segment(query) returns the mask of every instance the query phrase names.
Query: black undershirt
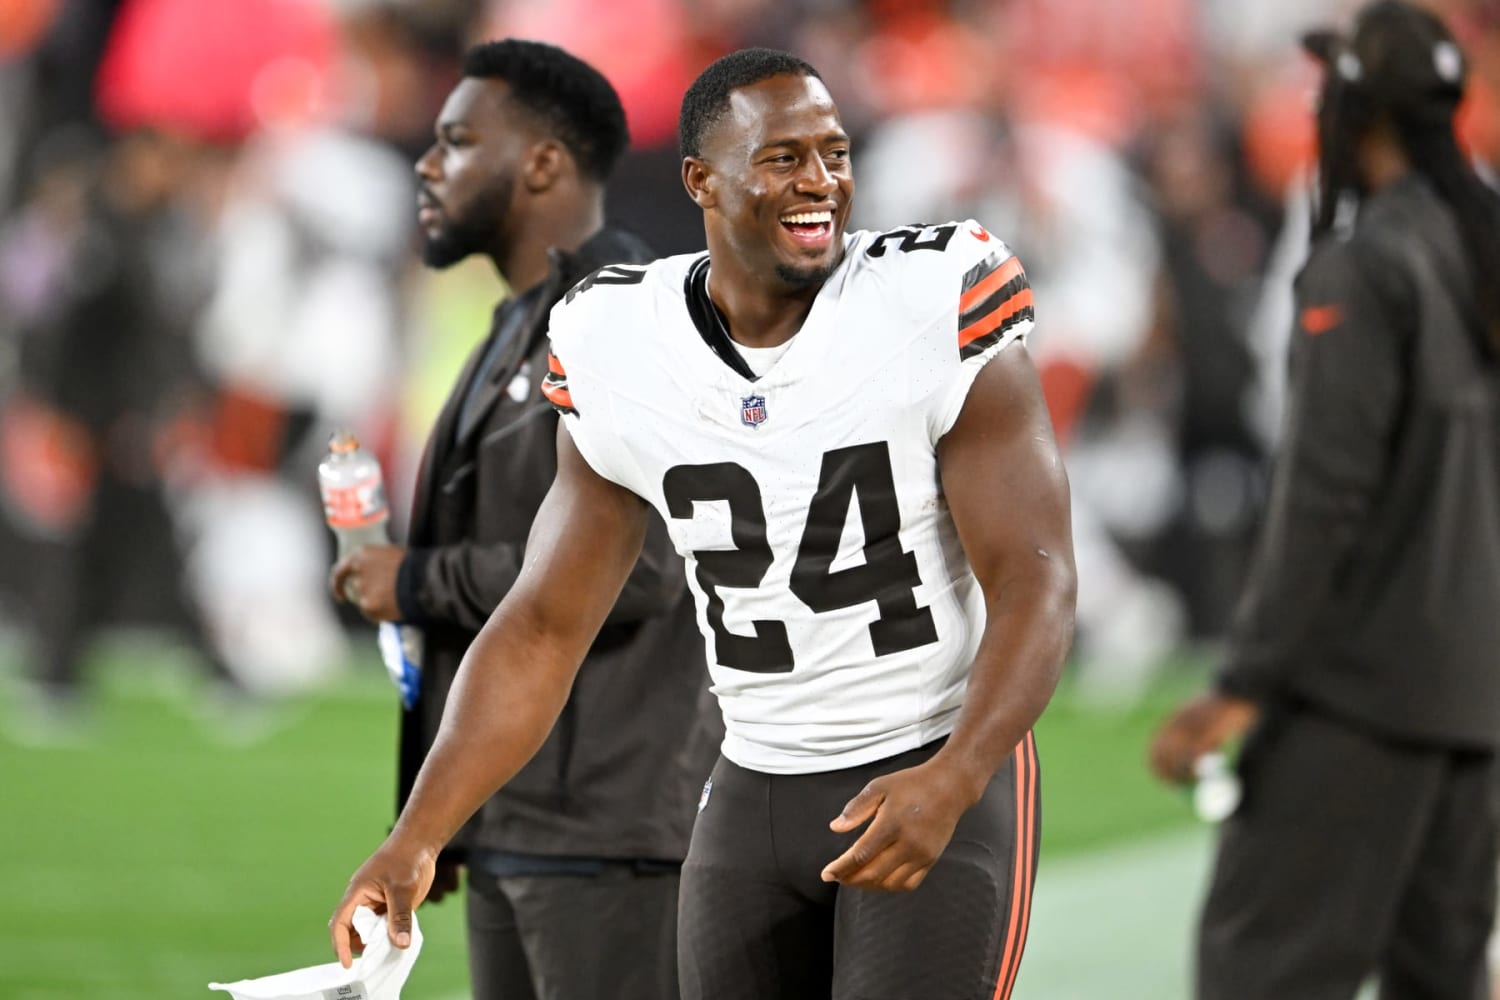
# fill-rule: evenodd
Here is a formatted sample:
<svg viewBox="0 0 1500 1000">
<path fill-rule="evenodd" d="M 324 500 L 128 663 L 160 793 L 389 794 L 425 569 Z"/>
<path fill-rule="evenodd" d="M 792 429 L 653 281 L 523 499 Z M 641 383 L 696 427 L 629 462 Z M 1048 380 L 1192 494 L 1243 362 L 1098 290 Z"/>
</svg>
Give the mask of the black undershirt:
<svg viewBox="0 0 1500 1000">
<path fill-rule="evenodd" d="M 728 325 L 719 309 L 712 301 L 707 288 L 707 279 L 709 271 L 709 257 L 705 254 L 690 266 L 684 285 L 684 293 L 689 313 L 699 334 L 712 351 L 727 365 L 738 374 L 752 382 L 759 378 L 750 368 L 728 334 Z"/>
</svg>

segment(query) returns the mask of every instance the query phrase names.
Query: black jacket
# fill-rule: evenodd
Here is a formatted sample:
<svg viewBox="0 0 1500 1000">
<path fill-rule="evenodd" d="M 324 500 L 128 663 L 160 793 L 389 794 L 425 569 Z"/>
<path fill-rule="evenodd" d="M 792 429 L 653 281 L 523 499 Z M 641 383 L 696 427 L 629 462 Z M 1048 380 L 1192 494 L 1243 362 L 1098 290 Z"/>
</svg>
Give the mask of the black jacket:
<svg viewBox="0 0 1500 1000">
<path fill-rule="evenodd" d="M 676 860 L 684 858 L 699 793 L 717 752 L 717 714 L 706 695 L 704 652 L 682 566 L 659 519 L 654 514 L 640 560 L 586 659 L 556 727 L 531 762 L 478 812 L 449 846 L 455 861 L 469 848 L 555 856 Z M 531 523 L 556 474 L 557 415 L 540 390 L 548 359 L 547 325 L 550 309 L 577 281 L 605 263 L 648 260 L 644 246 L 627 235 L 604 229 L 574 253 L 550 251 L 551 269 L 518 334 L 511 339 L 469 407 L 469 427 L 458 427 L 469 385 L 495 331 L 476 347 L 434 427 L 419 470 L 406 556 L 397 582 L 403 619 L 425 631 L 423 673 L 418 704 L 402 718 L 398 808 L 404 804 L 440 723 L 442 707 L 468 644 L 519 576 Z"/>
<path fill-rule="evenodd" d="M 1349 237 L 1319 243 L 1296 284 L 1297 317 L 1285 434 L 1258 554 L 1219 682 L 1230 694 L 1306 701 L 1388 736 L 1443 745 L 1500 745 L 1500 372 L 1483 350 L 1473 281 L 1452 212 L 1420 178 L 1414 175 L 1368 198 Z"/>
</svg>

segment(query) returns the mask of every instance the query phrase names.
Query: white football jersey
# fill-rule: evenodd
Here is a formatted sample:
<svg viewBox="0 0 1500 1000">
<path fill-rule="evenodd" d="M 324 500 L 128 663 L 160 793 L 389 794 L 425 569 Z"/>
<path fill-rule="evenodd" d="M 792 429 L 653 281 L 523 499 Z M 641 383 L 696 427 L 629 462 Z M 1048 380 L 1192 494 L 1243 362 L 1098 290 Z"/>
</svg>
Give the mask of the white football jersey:
<svg viewBox="0 0 1500 1000">
<path fill-rule="evenodd" d="M 979 369 L 1008 344 L 1026 337 L 1033 323 L 1031 292 L 1019 260 L 975 221 L 845 235 L 845 253 L 786 352 L 757 380 L 738 357 L 726 362 L 727 339 L 705 294 L 707 255 L 683 255 L 640 266 L 610 265 L 581 282 L 551 314 L 552 370 L 543 389 L 561 412 L 581 454 L 597 473 L 643 497 L 661 513 L 686 564 L 727 733 L 722 752 L 736 764 L 766 773 L 806 773 L 854 766 L 913 749 L 952 731 L 985 620 L 983 597 L 960 545 L 940 484 L 935 445 L 953 425 Z"/>
</svg>

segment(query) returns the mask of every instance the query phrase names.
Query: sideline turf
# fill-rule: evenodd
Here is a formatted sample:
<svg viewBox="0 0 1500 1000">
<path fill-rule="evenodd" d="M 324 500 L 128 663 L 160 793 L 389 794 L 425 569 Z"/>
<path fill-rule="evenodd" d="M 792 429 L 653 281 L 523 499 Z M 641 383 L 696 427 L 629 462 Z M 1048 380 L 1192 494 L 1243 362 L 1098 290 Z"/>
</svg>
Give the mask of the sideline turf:
<svg viewBox="0 0 1500 1000">
<path fill-rule="evenodd" d="M 211 735 L 222 728 L 238 736 L 267 722 L 257 718 L 224 727 L 199 713 L 196 696 L 138 652 L 105 664 L 90 732 L 79 746 L 40 749 L 17 746 L 0 729 L 0 881 L 10 896 L 0 908 L 0 998 L 23 1000 L 207 998 L 206 982 L 261 975 L 328 960 L 325 921 L 349 874 L 385 832 L 394 777 L 395 711 L 378 667 L 364 662 L 334 691 L 292 705 L 257 743 L 237 747 Z M 1144 739 L 1163 710 L 1195 682 L 1177 678 L 1157 687 L 1140 707 L 1122 716 L 1086 710 L 1064 690 L 1037 729 L 1044 772 L 1043 857 L 1047 861 L 1191 825 L 1183 798 L 1152 786 L 1141 767 Z M 414 1000 L 455 995 L 466 988 L 458 899 L 420 911 L 428 943 L 404 994 Z M 0 687 L 0 711 L 13 718 L 16 702 Z"/>
</svg>

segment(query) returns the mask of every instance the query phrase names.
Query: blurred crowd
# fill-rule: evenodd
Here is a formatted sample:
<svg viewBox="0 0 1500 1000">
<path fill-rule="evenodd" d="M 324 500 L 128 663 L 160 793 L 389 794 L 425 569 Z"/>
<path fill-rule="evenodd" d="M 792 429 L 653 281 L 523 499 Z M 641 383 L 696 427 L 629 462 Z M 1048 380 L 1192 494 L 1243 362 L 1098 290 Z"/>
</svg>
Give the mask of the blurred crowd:
<svg viewBox="0 0 1500 1000">
<path fill-rule="evenodd" d="M 674 130 L 682 90 L 712 58 L 748 44 L 790 49 L 820 68 L 854 136 L 859 228 L 974 216 L 1011 243 L 1025 262 L 1039 303 L 1034 351 L 1070 465 L 1079 546 L 1079 677 L 1103 698 L 1128 698 L 1174 648 L 1221 634 L 1240 584 L 1275 439 L 1291 282 L 1305 244 L 1315 69 L 1295 44 L 1302 30 L 1341 19 L 1354 4 L 1334 0 L 559 0 L 5 0 L 0 5 L 0 625 L 11 626 L 54 707 L 75 698 L 92 636 L 119 622 L 175 626 L 225 690 L 281 694 L 319 684 L 346 659 L 347 629 L 323 584 L 332 551 L 317 501 L 313 469 L 334 427 L 349 427 L 384 460 L 398 524 L 429 423 L 465 354 L 486 328 L 496 278 L 484 269 L 426 273 L 414 253 L 414 164 L 469 43 L 508 35 L 553 41 L 604 70 L 625 100 L 634 146 L 612 181 L 612 219 L 668 254 L 702 248 L 701 216 L 681 190 Z M 1477 160 L 1500 164 L 1500 0 L 1436 0 L 1476 66 L 1463 132 Z"/>
</svg>

